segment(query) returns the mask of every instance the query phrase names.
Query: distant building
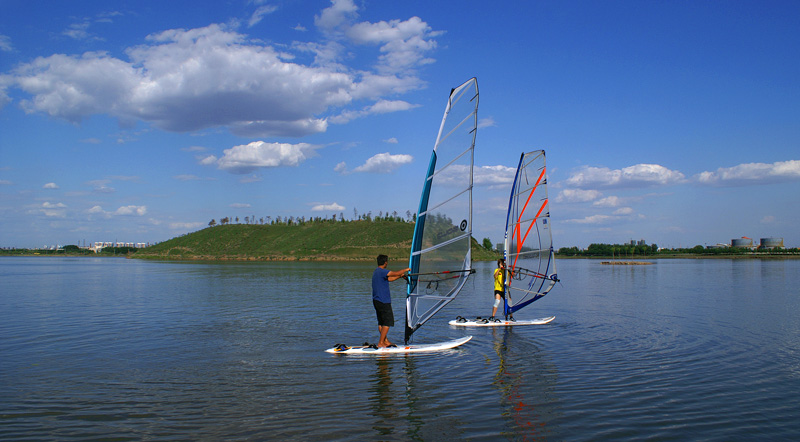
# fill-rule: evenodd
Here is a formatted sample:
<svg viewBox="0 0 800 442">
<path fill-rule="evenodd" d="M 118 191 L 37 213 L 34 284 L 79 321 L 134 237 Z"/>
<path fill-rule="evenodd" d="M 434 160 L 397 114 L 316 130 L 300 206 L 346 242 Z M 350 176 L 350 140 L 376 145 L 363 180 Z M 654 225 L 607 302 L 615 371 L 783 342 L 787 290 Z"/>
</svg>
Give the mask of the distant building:
<svg viewBox="0 0 800 442">
<path fill-rule="evenodd" d="M 740 237 L 742 238 L 735 238 L 731 240 L 731 247 L 735 247 L 748 248 L 752 249 L 753 247 L 753 242 L 752 238 L 744 237 Z"/>
<path fill-rule="evenodd" d="M 760 244 L 759 248 L 767 250 L 780 249 L 784 249 L 783 238 L 760 238 Z"/>
<path fill-rule="evenodd" d="M 146 243 L 138 242 L 137 243 L 131 242 L 95 242 L 88 248 L 98 254 L 103 249 L 107 247 L 116 247 L 143 248 L 148 247 L 150 243 Z"/>
</svg>

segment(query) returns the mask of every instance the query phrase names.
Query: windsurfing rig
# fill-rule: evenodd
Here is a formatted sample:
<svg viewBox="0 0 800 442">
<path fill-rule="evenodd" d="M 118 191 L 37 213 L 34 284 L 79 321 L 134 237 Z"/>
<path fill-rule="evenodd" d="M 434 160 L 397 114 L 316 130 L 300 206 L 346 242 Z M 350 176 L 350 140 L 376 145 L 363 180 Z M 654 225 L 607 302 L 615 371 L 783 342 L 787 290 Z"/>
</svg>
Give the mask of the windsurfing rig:
<svg viewBox="0 0 800 442">
<path fill-rule="evenodd" d="M 405 341 L 407 345 L 413 333 L 448 303 L 455 298 L 473 272 L 471 258 L 473 168 L 475 139 L 477 131 L 477 112 L 479 97 L 476 77 L 451 90 L 433 149 L 424 182 L 417 215 L 409 261 L 410 272 L 407 287 Z"/>
<path fill-rule="evenodd" d="M 503 275 L 506 294 L 504 305 L 504 313 L 507 318 L 515 312 L 546 295 L 559 280 L 556 272 L 550 218 L 544 149 L 521 154 L 510 196 L 504 241 L 504 255 L 507 266 L 507 274 Z"/>
</svg>

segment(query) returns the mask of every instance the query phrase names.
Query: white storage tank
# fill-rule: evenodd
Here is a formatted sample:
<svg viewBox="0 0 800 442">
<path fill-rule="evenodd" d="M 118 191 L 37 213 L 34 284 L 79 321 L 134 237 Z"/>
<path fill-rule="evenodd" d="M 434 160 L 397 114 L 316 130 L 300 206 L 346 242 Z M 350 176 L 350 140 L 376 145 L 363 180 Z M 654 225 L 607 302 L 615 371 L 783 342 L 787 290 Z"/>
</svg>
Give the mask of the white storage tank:
<svg viewBox="0 0 800 442">
<path fill-rule="evenodd" d="M 763 249 L 771 249 L 784 248 L 783 242 L 783 238 L 760 238 L 760 247 Z"/>
<path fill-rule="evenodd" d="M 753 246 L 753 241 L 751 238 L 745 237 L 741 237 L 743 238 L 736 238 L 731 240 L 731 246 L 734 247 L 743 247 L 752 248 Z"/>
</svg>

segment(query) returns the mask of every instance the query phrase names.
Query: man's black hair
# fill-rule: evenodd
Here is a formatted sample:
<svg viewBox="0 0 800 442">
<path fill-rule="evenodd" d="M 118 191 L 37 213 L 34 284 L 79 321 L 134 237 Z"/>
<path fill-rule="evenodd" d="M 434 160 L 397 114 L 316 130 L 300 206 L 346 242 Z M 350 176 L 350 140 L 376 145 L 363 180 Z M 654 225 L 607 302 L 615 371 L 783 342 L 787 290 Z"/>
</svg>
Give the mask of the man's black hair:
<svg viewBox="0 0 800 442">
<path fill-rule="evenodd" d="M 388 256 L 383 254 L 381 254 L 377 256 L 377 262 L 378 266 L 381 266 L 387 263 L 388 261 Z"/>
</svg>

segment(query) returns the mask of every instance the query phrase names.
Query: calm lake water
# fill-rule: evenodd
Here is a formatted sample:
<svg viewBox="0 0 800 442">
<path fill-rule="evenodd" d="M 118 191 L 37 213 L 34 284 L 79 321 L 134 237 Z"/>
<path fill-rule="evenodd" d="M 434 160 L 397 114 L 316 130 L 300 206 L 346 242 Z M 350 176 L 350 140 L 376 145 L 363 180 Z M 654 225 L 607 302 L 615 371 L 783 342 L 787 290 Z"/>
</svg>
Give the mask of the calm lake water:
<svg viewBox="0 0 800 442">
<path fill-rule="evenodd" d="M 548 296 L 517 313 L 518 319 L 556 315 L 555 321 L 543 326 L 467 330 L 446 325 L 455 315 L 486 316 L 491 312 L 493 263 L 476 263 L 477 273 L 458 298 L 414 334 L 416 343 L 436 342 L 470 334 L 475 337 L 460 349 L 428 355 L 351 357 L 322 351 L 340 342 L 355 344 L 378 339 L 370 297 L 371 263 L 171 263 L 105 258 L 0 258 L 0 440 L 398 440 L 515 440 L 800 440 L 800 260 L 658 260 L 651 266 L 605 266 L 593 260 L 562 260 L 558 262 L 561 282 Z M 395 317 L 403 318 L 404 284 L 392 283 Z M 390 339 L 402 343 L 402 319 L 390 332 Z M 390 262 L 389 269 L 405 267 L 403 262 Z"/>
</svg>

